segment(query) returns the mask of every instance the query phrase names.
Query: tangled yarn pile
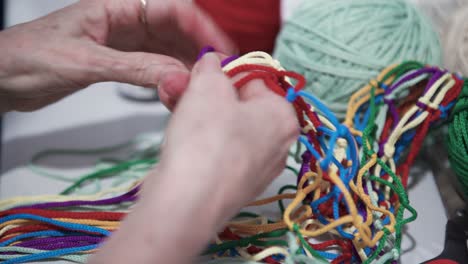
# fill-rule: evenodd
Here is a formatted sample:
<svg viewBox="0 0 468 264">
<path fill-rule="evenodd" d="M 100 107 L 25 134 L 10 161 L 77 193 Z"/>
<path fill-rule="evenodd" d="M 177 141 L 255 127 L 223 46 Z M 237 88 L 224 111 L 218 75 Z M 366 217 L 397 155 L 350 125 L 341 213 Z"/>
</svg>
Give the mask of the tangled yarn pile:
<svg viewBox="0 0 468 264">
<path fill-rule="evenodd" d="M 302 132 L 298 142 L 306 149 L 295 154 L 300 163 L 297 171 L 293 165 L 287 167 L 297 175 L 297 181 L 280 189 L 277 196 L 255 201 L 249 207 L 278 202 L 280 219 L 276 220 L 244 211 L 229 222 L 202 254 L 215 258 L 210 263 L 388 263 L 399 259 L 403 226 L 416 219 L 417 213 L 411 206 L 406 191 L 409 170 L 431 125 L 447 117 L 463 85 L 463 80 L 457 76 L 437 67 L 425 66 L 416 62 L 408 62 L 388 67 L 351 97 L 344 123 L 340 123 L 337 117 L 315 96 L 303 90 L 306 82 L 302 75 L 284 70 L 278 62 L 263 52 L 254 52 L 238 58 L 229 58 L 223 62 L 223 69 L 228 77 L 243 76 L 234 84 L 238 89 L 254 79 L 260 79 L 274 92 L 286 98 L 294 106 Z M 86 197 L 61 196 L 18 198 L 0 202 L 0 258 L 7 264 L 59 258 L 82 263 L 113 230 L 117 229 L 122 218 L 138 196 L 139 186 L 138 182 L 127 189 L 116 189 Z M 127 163 L 127 167 L 121 166 L 118 170 L 130 169 L 132 165 Z M 117 210 L 110 210 L 108 206 L 120 206 Z M 146 161 L 155 164 L 157 160 Z"/>
</svg>

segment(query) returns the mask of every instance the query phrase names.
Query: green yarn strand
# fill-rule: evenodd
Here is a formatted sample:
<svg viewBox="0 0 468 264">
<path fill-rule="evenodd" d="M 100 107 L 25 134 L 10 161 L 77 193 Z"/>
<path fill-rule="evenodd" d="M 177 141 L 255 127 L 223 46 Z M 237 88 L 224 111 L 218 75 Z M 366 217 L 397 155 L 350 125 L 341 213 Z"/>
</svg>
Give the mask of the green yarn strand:
<svg viewBox="0 0 468 264">
<path fill-rule="evenodd" d="M 458 178 L 464 196 L 468 198 L 468 166 L 467 168 L 468 160 L 468 84 L 466 79 L 465 84 L 451 115 L 451 123 L 449 124 L 447 140 L 446 141 L 449 160 L 452 168 Z"/>
</svg>

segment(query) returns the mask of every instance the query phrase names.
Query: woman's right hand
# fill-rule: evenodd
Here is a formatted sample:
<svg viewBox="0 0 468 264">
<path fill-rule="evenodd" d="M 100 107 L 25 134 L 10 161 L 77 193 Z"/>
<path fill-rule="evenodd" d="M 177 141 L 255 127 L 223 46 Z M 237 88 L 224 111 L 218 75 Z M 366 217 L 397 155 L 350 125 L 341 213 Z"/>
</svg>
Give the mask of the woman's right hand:
<svg viewBox="0 0 468 264">
<path fill-rule="evenodd" d="M 210 52 L 193 69 L 190 83 L 185 95 L 181 99 L 166 132 L 167 137 L 161 162 L 163 170 L 180 176 L 197 172 L 190 177 L 190 181 L 203 182 L 202 191 L 208 193 L 210 197 L 216 196 L 221 208 L 227 207 L 234 211 L 253 199 L 284 169 L 289 148 L 299 134 L 299 126 L 292 105 L 268 89 L 261 80 L 252 81 L 238 91 L 222 71 L 218 57 Z M 171 177 L 170 181 L 174 184 L 182 186 L 189 179 L 182 177 L 175 178 Z"/>
<path fill-rule="evenodd" d="M 141 199 L 120 229 L 96 257 L 93 263 L 193 263 L 193 258 L 202 251 L 218 229 L 242 207 L 259 195 L 284 169 L 289 148 L 299 134 L 299 126 L 292 106 L 283 98 L 273 93 L 260 81 L 252 81 L 238 92 L 221 70 L 220 61 L 215 54 L 207 54 L 193 69 L 189 86 L 175 109 L 167 131 L 160 164 L 155 172 L 146 178 Z M 132 245 L 132 251 L 125 251 L 125 245 Z"/>
</svg>

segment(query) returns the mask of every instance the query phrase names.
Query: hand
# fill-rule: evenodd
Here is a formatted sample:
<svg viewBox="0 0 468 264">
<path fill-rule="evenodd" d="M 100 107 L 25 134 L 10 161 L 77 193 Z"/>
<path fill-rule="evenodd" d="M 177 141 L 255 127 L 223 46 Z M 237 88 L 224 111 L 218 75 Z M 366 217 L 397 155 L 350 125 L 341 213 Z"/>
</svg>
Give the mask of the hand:
<svg viewBox="0 0 468 264">
<path fill-rule="evenodd" d="M 226 217 L 254 198 L 284 169 L 289 147 L 297 138 L 299 130 L 293 107 L 283 98 L 270 91 L 260 80 L 251 82 L 237 92 L 232 83 L 221 70 L 219 60 L 214 54 L 209 54 L 193 69 L 192 80 L 185 95 L 176 109 L 166 132 L 167 136 L 162 158 L 162 170 L 181 176 L 194 171 L 199 174 L 191 176 L 189 182 L 201 182 L 200 190 L 212 197 L 218 197 L 220 208 L 232 208 L 223 214 Z M 170 182 L 174 185 L 185 186 L 187 178 L 171 178 Z M 174 182 L 180 179 L 180 183 Z"/>
<path fill-rule="evenodd" d="M 289 147 L 297 138 L 299 131 L 297 120 L 292 107 L 287 101 L 268 90 L 262 82 L 254 80 L 237 92 L 228 78 L 224 75 L 219 66 L 220 62 L 214 54 L 208 54 L 194 67 L 188 88 L 176 108 L 166 133 L 167 137 L 163 150 L 160 164 L 156 171 L 145 180 L 143 193 L 138 204 L 117 232 L 90 263 L 127 263 L 131 261 L 138 263 L 193 263 L 193 257 L 200 253 L 219 228 L 243 206 L 256 197 L 284 168 Z M 125 245 L 133 245 L 133 251 L 125 251 Z"/>
<path fill-rule="evenodd" d="M 0 33 L 0 99 L 1 111 L 15 110 L 30 111 L 44 106 L 93 83 L 107 81 L 125 82 L 146 87 L 160 87 L 160 96 L 164 103 L 170 107 L 176 103 L 172 98 L 178 98 L 189 81 L 189 69 L 196 59 L 196 55 L 201 48 L 207 45 L 215 46 L 217 50 L 227 53 L 233 52 L 234 48 L 228 39 L 202 11 L 189 1 L 179 0 L 147 0 L 146 16 L 147 24 L 142 22 L 143 11 L 139 0 L 83 0 L 75 4 L 32 22 L 15 26 Z"/>
</svg>

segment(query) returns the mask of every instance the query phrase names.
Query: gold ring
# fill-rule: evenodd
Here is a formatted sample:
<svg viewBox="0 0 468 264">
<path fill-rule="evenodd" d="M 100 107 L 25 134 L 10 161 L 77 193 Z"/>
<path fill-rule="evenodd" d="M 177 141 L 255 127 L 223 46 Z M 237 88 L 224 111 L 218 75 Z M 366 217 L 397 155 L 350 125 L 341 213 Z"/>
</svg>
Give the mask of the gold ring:
<svg viewBox="0 0 468 264">
<path fill-rule="evenodd" d="M 147 0 L 140 0 L 140 7 L 141 5 L 140 16 L 141 22 L 145 25 L 147 25 L 147 17 L 146 13 L 147 7 Z"/>
</svg>

